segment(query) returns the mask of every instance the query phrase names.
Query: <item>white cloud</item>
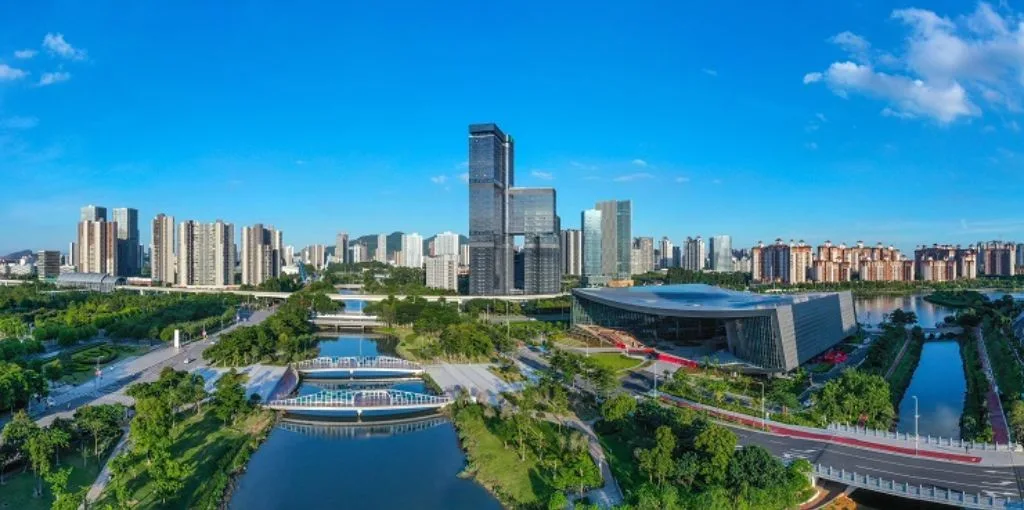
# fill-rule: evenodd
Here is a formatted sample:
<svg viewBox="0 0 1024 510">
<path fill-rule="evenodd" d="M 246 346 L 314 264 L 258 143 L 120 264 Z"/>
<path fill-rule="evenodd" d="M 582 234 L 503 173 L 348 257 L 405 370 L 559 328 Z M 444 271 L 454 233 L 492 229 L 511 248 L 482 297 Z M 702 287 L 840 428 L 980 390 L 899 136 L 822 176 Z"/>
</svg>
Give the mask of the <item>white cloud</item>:
<svg viewBox="0 0 1024 510">
<path fill-rule="evenodd" d="M 47 33 L 44 37 L 42 45 L 50 53 L 59 57 L 71 60 L 83 60 L 86 56 L 85 50 L 75 48 L 65 40 L 63 33 Z"/>
<path fill-rule="evenodd" d="M 15 58 L 20 59 L 30 59 L 34 57 L 37 53 L 37 51 L 32 49 L 25 49 L 21 50 L 14 51 Z"/>
<path fill-rule="evenodd" d="M 676 183 L 685 183 L 690 181 L 690 177 L 680 176 L 674 179 Z"/>
<path fill-rule="evenodd" d="M 820 113 L 816 113 L 815 116 L 818 120 L 824 123 L 825 122 L 827 122 L 827 120 L 826 116 L 822 113 L 818 112 Z"/>
<path fill-rule="evenodd" d="M 712 183 L 717 185 L 722 183 L 722 180 L 720 179 L 714 179 L 713 178 Z"/>
<path fill-rule="evenodd" d="M 598 169 L 596 165 L 587 164 L 576 161 L 570 161 L 569 164 L 571 166 L 578 169 L 590 171 L 594 171 Z"/>
<path fill-rule="evenodd" d="M 632 174 L 628 174 L 616 177 L 612 181 L 619 182 L 628 182 L 632 181 L 650 179 L 654 177 L 651 173 L 634 173 Z"/>
<path fill-rule="evenodd" d="M 306 161 L 301 159 L 297 159 L 299 160 L 295 160 L 294 163 L 295 165 L 300 166 L 305 165 Z"/>
<path fill-rule="evenodd" d="M 19 130 L 31 129 L 37 126 L 39 121 L 37 117 L 27 117 L 15 116 L 2 119 L 0 119 L 0 129 Z"/>
<path fill-rule="evenodd" d="M 810 122 L 812 123 L 808 123 L 805 127 L 805 131 L 809 133 L 816 131 L 820 128 L 820 125 L 816 123 Z"/>
<path fill-rule="evenodd" d="M 708 68 L 705 68 L 701 71 L 705 74 L 709 76 L 715 77 L 719 76 L 717 70 Z"/>
<path fill-rule="evenodd" d="M 43 74 L 38 82 L 38 86 L 46 86 L 70 80 L 71 76 L 68 72 L 59 71 L 57 72 L 48 72 Z"/>
<path fill-rule="evenodd" d="M 468 183 L 469 181 L 469 173 L 467 172 L 463 172 L 458 175 L 459 180 L 463 182 L 464 183 Z"/>
<path fill-rule="evenodd" d="M 645 160 L 641 159 L 635 159 L 631 162 L 634 166 L 641 167 L 646 167 L 649 165 L 648 164 Z"/>
<path fill-rule="evenodd" d="M 438 176 L 434 176 L 430 177 L 431 182 L 435 183 L 436 184 L 444 184 L 447 180 L 448 179 L 446 175 L 436 175 Z"/>
<path fill-rule="evenodd" d="M 850 93 L 859 93 L 886 101 L 891 111 L 911 114 L 948 123 L 961 118 L 981 115 L 980 103 L 991 109 L 1019 112 L 1024 101 L 1024 13 L 1018 13 L 1001 4 L 999 9 L 980 1 L 972 12 L 959 16 L 944 16 L 930 10 L 915 8 L 893 10 L 890 18 L 903 24 L 907 32 L 900 54 L 876 51 L 864 38 L 850 32 L 843 32 L 828 40 L 849 52 L 849 61 L 836 61 L 824 72 L 805 73 L 804 84 L 825 81 L 836 93 L 845 97 Z M 880 68 L 892 68 L 892 72 L 879 72 Z M 845 76 L 832 76 L 845 72 Z"/>
<path fill-rule="evenodd" d="M 534 177 L 543 180 L 550 180 L 554 179 L 554 175 L 550 172 L 548 172 L 537 170 L 535 170 L 530 173 Z"/>
<path fill-rule="evenodd" d="M 884 107 L 881 112 L 880 111 L 881 115 L 887 117 L 891 117 L 903 119 L 911 119 L 917 117 L 913 113 L 902 111 L 894 110 L 888 107 Z"/>
<path fill-rule="evenodd" d="M 0 64 L 0 81 L 11 81 L 23 78 L 29 74 L 26 71 L 19 69 L 11 67 L 5 64 Z"/>
<path fill-rule="evenodd" d="M 806 149 L 811 150 L 816 150 L 819 148 L 818 147 L 817 143 L 813 142 L 808 142 L 804 145 Z"/>
</svg>

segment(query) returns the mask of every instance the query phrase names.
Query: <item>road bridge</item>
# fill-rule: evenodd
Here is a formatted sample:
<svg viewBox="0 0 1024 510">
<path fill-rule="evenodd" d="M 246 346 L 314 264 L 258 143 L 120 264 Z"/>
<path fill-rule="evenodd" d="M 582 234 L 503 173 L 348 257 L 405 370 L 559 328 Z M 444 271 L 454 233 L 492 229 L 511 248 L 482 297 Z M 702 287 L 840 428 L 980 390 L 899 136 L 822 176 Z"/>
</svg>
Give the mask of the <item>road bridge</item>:
<svg viewBox="0 0 1024 510">
<path fill-rule="evenodd" d="M 125 285 L 116 287 L 119 290 L 136 291 L 143 294 L 149 293 L 227 293 L 244 296 L 251 296 L 257 299 L 285 300 L 293 294 L 289 292 L 277 292 L 253 290 L 241 290 L 229 288 L 203 287 L 155 287 Z M 543 299 L 549 299 L 566 296 L 566 292 L 556 294 L 519 295 L 501 296 L 464 296 L 460 295 L 448 296 L 416 296 L 427 301 L 439 301 L 456 302 L 460 304 L 470 300 L 479 299 L 490 299 L 515 302 Z M 332 301 L 356 301 L 377 302 L 385 300 L 392 296 L 386 295 L 352 294 L 327 294 Z M 406 295 L 394 295 L 394 299 L 406 299 Z"/>
<path fill-rule="evenodd" d="M 423 366 L 400 358 L 388 356 L 355 356 L 353 357 L 320 357 L 295 363 L 294 367 L 304 376 L 329 378 L 336 377 L 380 376 L 386 375 L 401 376 L 418 375 L 424 372 Z"/>
<path fill-rule="evenodd" d="M 287 399 L 275 400 L 266 403 L 264 407 L 291 413 L 318 416 L 359 416 L 367 415 L 382 416 L 423 412 L 444 408 L 453 402 L 452 398 L 391 389 L 384 390 L 356 390 L 326 391 Z"/>
<path fill-rule="evenodd" d="M 364 330 L 368 328 L 385 326 L 384 322 L 380 321 L 378 317 L 373 315 L 367 315 L 360 313 L 343 313 L 339 314 L 319 314 L 310 319 L 315 325 L 322 328 L 326 327 L 340 329 L 357 329 Z"/>
</svg>

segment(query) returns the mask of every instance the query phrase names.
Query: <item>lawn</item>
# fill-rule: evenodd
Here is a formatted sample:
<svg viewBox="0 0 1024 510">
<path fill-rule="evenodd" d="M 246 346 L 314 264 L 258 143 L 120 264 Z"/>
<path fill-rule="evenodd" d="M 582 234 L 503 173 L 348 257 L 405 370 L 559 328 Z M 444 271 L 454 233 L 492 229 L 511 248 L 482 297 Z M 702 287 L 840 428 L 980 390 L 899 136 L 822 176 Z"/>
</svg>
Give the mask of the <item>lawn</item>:
<svg viewBox="0 0 1024 510">
<path fill-rule="evenodd" d="M 155 498 L 152 482 L 145 470 L 144 460 L 138 465 L 128 486 L 132 500 L 137 508 L 171 508 L 180 509 L 203 508 L 217 508 L 226 483 L 237 459 L 247 447 L 254 450 L 274 420 L 274 413 L 267 411 L 258 411 L 234 427 L 226 426 L 210 412 L 204 409 L 204 413 L 195 416 L 188 413 L 188 418 L 171 432 L 175 441 L 171 444 L 171 455 L 194 467 L 193 473 L 186 481 L 176 499 L 162 506 Z M 105 492 L 99 503 L 113 503 L 112 498 Z"/>
<path fill-rule="evenodd" d="M 69 358 L 62 356 L 58 357 L 64 366 L 64 376 L 59 380 L 65 384 L 79 385 L 94 379 L 97 365 L 102 369 L 129 357 L 136 356 L 146 352 L 150 349 L 146 346 L 130 345 L 100 344 L 71 354 Z"/>
<path fill-rule="evenodd" d="M 645 361 L 628 357 L 618 353 L 596 353 L 589 356 L 597 364 L 608 368 L 615 372 L 619 372 L 638 367 Z"/>
<path fill-rule="evenodd" d="M 23 510 L 49 510 L 53 502 L 52 493 L 45 487 L 43 497 L 34 497 L 33 494 L 37 481 L 35 474 L 30 469 L 26 471 L 19 469 L 6 475 L 4 485 L 0 486 L 0 509 Z M 60 468 L 72 467 L 68 487 L 71 492 L 94 483 L 101 469 L 102 463 L 90 455 L 87 460 L 83 459 L 80 449 L 76 447 L 62 455 Z M 106 461 L 109 450 L 100 456 L 101 461 Z M 117 441 L 112 441 L 112 447 Z"/>
<path fill-rule="evenodd" d="M 617 431 L 605 424 L 594 429 L 597 433 L 609 466 L 623 493 L 627 495 L 634 490 L 640 487 L 647 480 L 639 471 L 634 455 L 634 445 L 625 437 L 628 431 Z"/>
</svg>

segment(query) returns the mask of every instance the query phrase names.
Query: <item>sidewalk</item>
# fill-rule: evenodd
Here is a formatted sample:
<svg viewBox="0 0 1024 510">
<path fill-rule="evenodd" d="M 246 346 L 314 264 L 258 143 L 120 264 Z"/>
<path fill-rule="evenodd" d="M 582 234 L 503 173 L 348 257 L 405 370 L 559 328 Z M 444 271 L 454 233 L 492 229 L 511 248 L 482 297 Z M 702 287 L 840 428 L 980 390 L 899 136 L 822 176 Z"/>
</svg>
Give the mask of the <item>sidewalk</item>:
<svg viewBox="0 0 1024 510">
<path fill-rule="evenodd" d="M 87 493 L 86 498 L 86 502 L 91 504 L 98 499 L 109 482 L 111 478 L 110 471 L 110 461 L 119 455 L 126 446 L 128 442 L 129 432 L 127 428 L 123 430 L 124 431 L 120 440 L 108 456 L 101 471 Z"/>
<path fill-rule="evenodd" d="M 820 441 L 840 445 L 882 451 L 901 455 L 932 458 L 936 460 L 957 462 L 990 466 L 1015 466 L 1024 465 L 1024 453 L 990 449 L 985 450 L 975 449 L 966 450 L 958 445 L 943 445 L 932 443 L 918 442 L 916 446 L 912 436 L 909 440 L 896 438 L 874 437 L 861 433 L 798 426 L 767 420 L 764 425 L 766 430 L 777 435 Z M 700 411 L 705 411 L 718 419 L 754 428 L 762 428 L 762 420 L 755 417 L 716 408 L 696 403 L 659 392 L 658 396 L 663 402 Z"/>
<path fill-rule="evenodd" d="M 980 360 L 988 382 L 989 387 L 986 393 L 986 401 L 989 420 L 993 429 L 993 434 L 995 442 L 1000 443 L 1009 443 L 1009 430 L 1006 418 L 1002 408 L 998 393 L 998 386 L 993 374 L 984 339 L 983 333 L 978 326 L 974 330 L 977 341 L 977 348 Z"/>
<path fill-rule="evenodd" d="M 598 465 L 601 471 L 601 475 L 604 482 L 603 486 L 589 490 L 585 495 L 587 499 L 601 508 L 610 509 L 622 504 L 624 500 L 621 490 L 612 473 L 610 466 L 605 457 L 603 449 L 597 436 L 590 425 L 576 417 L 567 420 L 555 415 L 548 415 L 544 417 L 551 421 L 558 421 L 581 432 L 588 441 L 589 454 Z"/>
</svg>

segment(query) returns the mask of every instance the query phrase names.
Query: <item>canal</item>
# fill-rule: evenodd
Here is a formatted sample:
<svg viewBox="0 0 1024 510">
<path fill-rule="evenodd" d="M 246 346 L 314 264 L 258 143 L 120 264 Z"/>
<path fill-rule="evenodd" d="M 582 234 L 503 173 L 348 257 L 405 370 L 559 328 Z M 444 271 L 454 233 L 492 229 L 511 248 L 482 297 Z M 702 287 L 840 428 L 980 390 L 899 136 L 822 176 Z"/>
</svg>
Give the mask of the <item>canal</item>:
<svg viewBox="0 0 1024 510">
<path fill-rule="evenodd" d="M 498 501 L 474 481 L 456 476 L 465 467 L 465 457 L 458 444 L 456 432 L 450 422 L 443 418 L 421 420 L 398 424 L 368 424 L 360 426 L 326 422 L 300 422 L 282 421 L 273 429 L 265 442 L 253 455 L 245 473 L 240 477 L 228 507 L 235 510 L 265 510 L 295 508 L 334 508 L 359 509 L 397 508 L 438 509 L 501 509 Z M 320 353 L 326 356 L 347 356 L 393 354 L 394 343 L 367 335 L 343 335 L 320 343 Z M 299 388 L 299 394 L 314 393 L 337 385 L 305 380 Z M 421 381 L 396 383 L 392 387 L 409 391 L 425 391 Z"/>
<path fill-rule="evenodd" d="M 963 408 L 966 385 L 958 343 L 953 340 L 925 341 L 919 363 L 899 406 L 897 429 L 901 432 L 913 434 L 915 426 L 915 409 L 913 396 L 917 396 L 919 413 L 918 430 L 922 436 L 926 435 L 959 438 L 959 422 Z M 917 315 L 919 324 L 923 327 L 931 327 L 943 320 L 945 316 L 954 314 L 956 310 L 927 302 L 921 294 L 904 296 L 870 296 L 856 299 L 857 317 L 862 324 L 878 325 L 884 315 L 901 308 L 905 311 L 912 311 Z"/>
</svg>

